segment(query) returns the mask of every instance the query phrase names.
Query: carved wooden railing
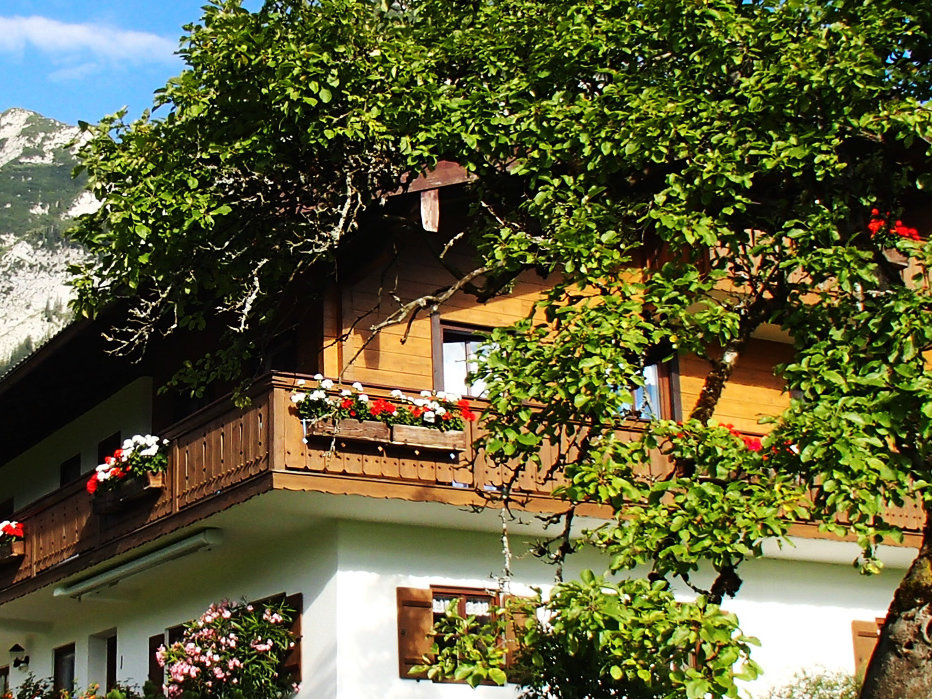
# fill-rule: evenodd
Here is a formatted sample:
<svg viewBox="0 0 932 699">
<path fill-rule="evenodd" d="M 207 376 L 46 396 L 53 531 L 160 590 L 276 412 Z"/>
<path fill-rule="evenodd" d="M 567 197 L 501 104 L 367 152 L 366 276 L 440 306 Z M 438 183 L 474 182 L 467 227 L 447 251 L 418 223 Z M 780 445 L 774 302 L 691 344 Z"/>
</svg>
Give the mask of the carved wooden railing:
<svg viewBox="0 0 932 699">
<path fill-rule="evenodd" d="M 168 468 L 162 492 L 118 514 L 95 514 L 83 481 L 55 491 L 14 514 L 26 530 L 25 555 L 17 561 L 0 565 L 0 602 L 9 588 L 56 569 L 65 576 L 241 501 L 254 494 L 275 488 L 354 494 L 462 504 L 483 502 L 483 496 L 497 491 L 512 478 L 512 472 L 476 456 L 471 445 L 479 435 L 475 423 L 467 423 L 461 447 L 427 446 L 335 434 L 306 436 L 290 399 L 297 375 L 275 375 L 254 389 L 251 406 L 238 410 L 225 401 L 203 409 L 164 431 L 171 441 Z M 513 483 L 514 491 L 534 502 L 529 507 L 559 506 L 549 497 L 556 483 L 543 469 L 529 464 Z M 892 519 L 913 532 L 921 529 L 924 514 L 916 505 L 895 509 Z M 656 475 L 669 467 L 659 454 L 647 468 Z M 541 455 L 543 464 L 552 463 L 556 456 L 554 448 L 546 445 Z M 372 397 L 389 396 L 388 387 L 370 388 Z"/>
<path fill-rule="evenodd" d="M 204 409 L 169 428 L 163 435 L 171 440 L 167 470 L 163 489 L 153 497 L 135 502 L 131 508 L 114 514 L 95 514 L 83 480 L 51 493 L 14 514 L 13 518 L 22 522 L 25 530 L 25 555 L 17 562 L 0 566 L 0 590 L 35 577 L 47 571 L 73 563 L 74 559 L 120 543 L 120 550 L 131 548 L 171 529 L 172 518 L 177 519 L 177 526 L 183 526 L 193 519 L 184 515 L 199 506 L 198 518 L 230 505 L 228 495 L 236 486 L 256 478 L 269 469 L 269 406 L 274 393 L 266 386 L 257 390 L 250 408 L 240 410 L 221 403 Z"/>
</svg>

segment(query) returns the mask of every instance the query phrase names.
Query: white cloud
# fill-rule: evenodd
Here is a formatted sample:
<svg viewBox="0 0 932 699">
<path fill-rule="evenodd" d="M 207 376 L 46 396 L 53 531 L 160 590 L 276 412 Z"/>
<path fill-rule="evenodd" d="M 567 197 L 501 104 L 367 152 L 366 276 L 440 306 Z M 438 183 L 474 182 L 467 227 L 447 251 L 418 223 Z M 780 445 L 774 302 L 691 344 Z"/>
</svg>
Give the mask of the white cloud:
<svg viewBox="0 0 932 699">
<path fill-rule="evenodd" d="M 76 65 L 56 70 L 48 74 L 48 79 L 54 82 L 72 82 L 84 79 L 104 69 L 101 64 L 93 62 L 85 62 Z"/>
<path fill-rule="evenodd" d="M 27 46 L 46 54 L 51 58 L 90 54 L 98 59 L 119 63 L 169 63 L 177 60 L 173 54 L 177 47 L 177 41 L 151 33 L 121 29 L 106 25 L 87 23 L 82 24 L 62 22 L 38 16 L 22 17 L 0 17 L 0 53 L 22 53 Z"/>
</svg>

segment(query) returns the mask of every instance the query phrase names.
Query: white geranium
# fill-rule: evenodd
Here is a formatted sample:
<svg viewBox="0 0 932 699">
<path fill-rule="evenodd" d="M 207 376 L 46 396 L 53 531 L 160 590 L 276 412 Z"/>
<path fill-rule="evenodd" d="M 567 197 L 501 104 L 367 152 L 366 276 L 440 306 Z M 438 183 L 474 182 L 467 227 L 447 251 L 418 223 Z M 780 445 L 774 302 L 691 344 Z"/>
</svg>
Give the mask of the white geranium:
<svg viewBox="0 0 932 699">
<path fill-rule="evenodd" d="M 363 387 L 361 383 L 357 381 L 352 384 L 352 388 L 356 391 L 359 392 L 363 391 Z"/>
<path fill-rule="evenodd" d="M 329 390 L 333 387 L 334 383 L 331 379 L 325 379 L 320 382 L 320 388 L 325 390 Z"/>
<path fill-rule="evenodd" d="M 434 423 L 436 418 L 436 414 L 432 411 L 428 411 L 423 413 L 422 417 L 424 421 L 430 423 Z"/>
<path fill-rule="evenodd" d="M 307 394 L 303 392 L 293 393 L 291 396 L 291 401 L 294 403 L 300 403 L 304 401 L 307 396 Z"/>
</svg>

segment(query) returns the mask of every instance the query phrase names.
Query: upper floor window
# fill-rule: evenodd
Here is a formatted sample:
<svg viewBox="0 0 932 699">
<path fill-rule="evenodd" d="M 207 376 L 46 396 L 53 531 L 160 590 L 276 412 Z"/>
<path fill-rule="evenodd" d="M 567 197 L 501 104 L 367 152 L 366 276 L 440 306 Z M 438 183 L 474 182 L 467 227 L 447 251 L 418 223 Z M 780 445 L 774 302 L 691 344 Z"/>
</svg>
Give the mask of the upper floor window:
<svg viewBox="0 0 932 699">
<path fill-rule="evenodd" d="M 439 363 L 439 371 L 435 370 L 435 383 L 439 389 L 465 396 L 482 397 L 486 391 L 486 383 L 474 376 L 481 346 L 487 340 L 481 330 L 438 323 L 436 328 L 440 337 L 439 348 L 435 346 L 435 367 Z"/>
<path fill-rule="evenodd" d="M 60 487 L 64 487 L 69 484 L 81 478 L 81 455 L 78 453 L 67 459 L 60 464 Z"/>
<path fill-rule="evenodd" d="M 644 380 L 644 386 L 637 387 L 632 392 L 634 404 L 626 404 L 625 408 L 632 409 L 639 414 L 640 419 L 648 420 L 663 417 L 661 398 L 661 369 L 656 363 L 644 367 L 641 373 Z"/>
</svg>

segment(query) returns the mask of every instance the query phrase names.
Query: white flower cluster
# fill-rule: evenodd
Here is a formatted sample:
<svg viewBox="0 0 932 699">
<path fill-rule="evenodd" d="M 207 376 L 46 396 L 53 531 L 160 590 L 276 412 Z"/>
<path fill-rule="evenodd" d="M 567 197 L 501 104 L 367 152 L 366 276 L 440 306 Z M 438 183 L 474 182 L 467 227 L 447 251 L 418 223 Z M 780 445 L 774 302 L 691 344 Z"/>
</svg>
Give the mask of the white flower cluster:
<svg viewBox="0 0 932 699">
<path fill-rule="evenodd" d="M 298 405 L 307 404 L 315 404 L 317 414 L 323 413 L 329 408 L 337 408 L 345 399 L 351 398 L 362 403 L 369 403 L 369 396 L 363 392 L 364 388 L 360 382 L 354 382 L 351 386 L 351 390 L 343 388 L 338 396 L 330 395 L 326 392 L 334 387 L 334 382 L 318 374 L 313 377 L 318 383 L 318 388 L 308 391 L 296 391 L 291 394 L 291 401 Z M 461 400 L 461 396 L 451 392 L 439 391 L 435 393 L 429 390 L 421 391 L 419 397 L 413 398 L 398 389 L 393 389 L 389 395 L 401 404 L 406 404 L 419 408 L 417 413 L 422 421 L 429 424 L 436 424 L 449 410 L 448 406 Z M 297 380 L 297 385 L 301 387 L 305 386 L 305 380 Z"/>
<path fill-rule="evenodd" d="M 127 460 L 131 454 L 136 453 L 143 457 L 154 456 L 158 453 L 160 447 L 168 444 L 168 439 L 161 439 L 157 436 L 149 434 L 145 435 L 136 435 L 125 440 L 122 445 L 122 460 Z"/>
</svg>

